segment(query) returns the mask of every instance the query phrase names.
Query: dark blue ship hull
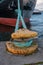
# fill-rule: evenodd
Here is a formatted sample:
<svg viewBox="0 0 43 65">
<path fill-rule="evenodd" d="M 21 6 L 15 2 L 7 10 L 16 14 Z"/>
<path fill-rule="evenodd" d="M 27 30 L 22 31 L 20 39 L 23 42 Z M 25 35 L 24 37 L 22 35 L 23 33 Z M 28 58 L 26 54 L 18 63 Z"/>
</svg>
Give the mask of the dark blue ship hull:
<svg viewBox="0 0 43 65">
<path fill-rule="evenodd" d="M 3 40 L 9 40 L 10 39 L 10 35 L 14 30 L 15 25 L 16 21 L 15 19 L 17 18 L 17 12 L 14 10 L 18 9 L 18 7 L 17 0 L 0 0 L 0 38 L 1 42 Z M 30 28 L 30 24 L 29 20 L 33 12 L 34 8 L 36 4 L 36 0 L 20 0 L 20 6 L 22 11 L 22 15 L 24 19 L 27 19 L 25 21 L 28 28 Z"/>
</svg>

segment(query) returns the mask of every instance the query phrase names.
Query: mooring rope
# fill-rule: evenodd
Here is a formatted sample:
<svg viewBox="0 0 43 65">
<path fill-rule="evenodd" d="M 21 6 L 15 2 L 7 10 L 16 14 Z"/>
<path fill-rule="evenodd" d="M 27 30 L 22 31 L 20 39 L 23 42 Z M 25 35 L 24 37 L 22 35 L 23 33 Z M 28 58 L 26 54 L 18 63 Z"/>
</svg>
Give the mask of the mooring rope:
<svg viewBox="0 0 43 65">
<path fill-rule="evenodd" d="M 18 0 L 18 15 L 16 24 L 15 29 L 15 33 L 18 29 L 19 27 L 19 23 L 21 19 L 21 21 L 23 26 L 23 28 L 27 28 L 25 24 L 24 20 L 21 14 L 20 4 L 20 0 Z"/>
</svg>

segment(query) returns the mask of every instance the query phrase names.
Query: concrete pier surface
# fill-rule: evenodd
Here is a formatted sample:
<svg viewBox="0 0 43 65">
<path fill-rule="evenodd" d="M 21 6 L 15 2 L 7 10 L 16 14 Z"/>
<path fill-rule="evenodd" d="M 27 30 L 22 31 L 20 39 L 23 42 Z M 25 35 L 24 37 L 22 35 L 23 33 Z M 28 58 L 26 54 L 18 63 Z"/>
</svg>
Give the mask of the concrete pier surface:
<svg viewBox="0 0 43 65">
<path fill-rule="evenodd" d="M 0 65 L 22 65 L 26 64 L 39 62 L 43 62 L 43 48 L 39 47 L 37 52 L 32 54 L 33 55 L 25 56 L 14 55 L 6 51 L 6 45 L 5 47 L 6 42 L 7 41 L 3 42 L 0 42 Z"/>
</svg>

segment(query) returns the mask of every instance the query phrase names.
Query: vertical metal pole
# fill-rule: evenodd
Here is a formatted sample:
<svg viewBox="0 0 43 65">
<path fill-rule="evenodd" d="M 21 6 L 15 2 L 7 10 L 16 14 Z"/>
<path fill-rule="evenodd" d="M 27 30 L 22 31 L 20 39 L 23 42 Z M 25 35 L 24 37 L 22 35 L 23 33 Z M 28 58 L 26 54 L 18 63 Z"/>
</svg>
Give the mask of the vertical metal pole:
<svg viewBox="0 0 43 65">
<path fill-rule="evenodd" d="M 23 17 L 23 0 L 20 0 L 20 4 L 21 14 Z"/>
</svg>

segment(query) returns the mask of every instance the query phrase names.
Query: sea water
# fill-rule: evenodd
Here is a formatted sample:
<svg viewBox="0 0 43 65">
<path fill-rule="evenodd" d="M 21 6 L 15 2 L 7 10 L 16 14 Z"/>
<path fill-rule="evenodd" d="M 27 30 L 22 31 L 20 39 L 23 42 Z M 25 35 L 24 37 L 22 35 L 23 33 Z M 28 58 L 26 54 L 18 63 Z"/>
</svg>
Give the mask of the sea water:
<svg viewBox="0 0 43 65">
<path fill-rule="evenodd" d="M 39 37 L 38 40 L 38 45 L 41 47 L 43 47 L 43 12 L 40 14 L 36 14 L 32 15 L 31 19 L 30 19 L 32 27 L 31 25 L 31 29 L 37 32 L 38 32 Z"/>
<path fill-rule="evenodd" d="M 32 26 L 32 28 L 31 26 L 32 30 L 36 30 L 38 33 L 43 34 L 43 12 L 40 14 L 32 15 L 31 20 L 30 18 Z"/>
</svg>

